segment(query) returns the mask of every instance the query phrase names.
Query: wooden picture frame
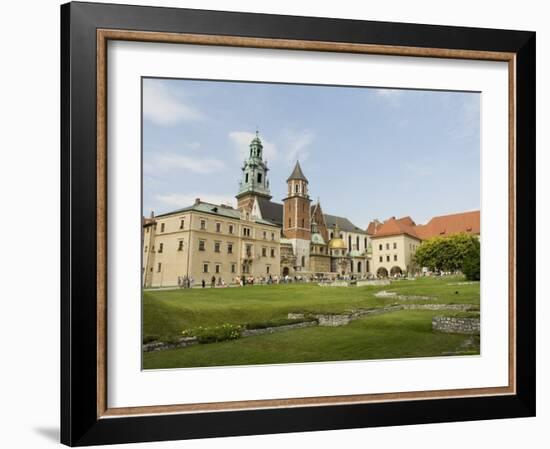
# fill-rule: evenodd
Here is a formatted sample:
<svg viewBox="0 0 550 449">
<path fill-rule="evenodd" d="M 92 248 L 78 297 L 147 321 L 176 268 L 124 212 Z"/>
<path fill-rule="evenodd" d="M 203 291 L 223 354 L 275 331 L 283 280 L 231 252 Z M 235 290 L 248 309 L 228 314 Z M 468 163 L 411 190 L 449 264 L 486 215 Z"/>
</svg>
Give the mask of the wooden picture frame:
<svg viewBox="0 0 550 449">
<path fill-rule="evenodd" d="M 76 2 L 61 6 L 61 88 L 62 143 L 61 314 L 61 441 L 69 445 L 83 445 L 368 427 L 452 421 L 535 416 L 535 158 L 535 33 L 529 32 L 303 17 L 85 3 Z M 107 317 L 106 298 L 107 262 L 106 226 L 107 202 L 106 162 L 107 147 L 106 110 L 106 47 L 109 40 L 117 40 L 371 54 L 506 61 L 509 67 L 509 261 L 509 385 L 505 387 L 459 390 L 411 392 L 200 404 L 189 404 L 111 409 L 107 407 L 106 328 Z"/>
</svg>

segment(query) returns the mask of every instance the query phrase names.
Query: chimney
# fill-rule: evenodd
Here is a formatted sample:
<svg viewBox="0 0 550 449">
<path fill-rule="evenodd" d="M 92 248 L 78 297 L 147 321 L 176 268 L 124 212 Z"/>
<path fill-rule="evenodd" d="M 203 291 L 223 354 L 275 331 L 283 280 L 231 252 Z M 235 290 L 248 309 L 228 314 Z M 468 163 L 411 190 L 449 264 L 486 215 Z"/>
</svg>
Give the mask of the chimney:
<svg viewBox="0 0 550 449">
<path fill-rule="evenodd" d="M 150 216 L 150 218 L 154 218 L 154 211 L 151 211 Z"/>
<path fill-rule="evenodd" d="M 198 205 L 200 202 L 200 198 L 196 198 L 195 201 L 195 205 Z"/>
</svg>

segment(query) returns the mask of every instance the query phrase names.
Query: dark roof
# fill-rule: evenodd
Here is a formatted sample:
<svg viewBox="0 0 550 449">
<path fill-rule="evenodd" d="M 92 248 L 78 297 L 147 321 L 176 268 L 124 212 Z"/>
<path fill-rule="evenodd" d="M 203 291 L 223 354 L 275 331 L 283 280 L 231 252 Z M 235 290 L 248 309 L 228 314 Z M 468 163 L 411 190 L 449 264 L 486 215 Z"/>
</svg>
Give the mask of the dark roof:
<svg viewBox="0 0 550 449">
<path fill-rule="evenodd" d="M 332 215 L 324 214 L 325 223 L 328 228 L 334 228 L 338 223 L 338 226 L 341 231 L 359 233 L 366 234 L 365 230 L 358 227 L 346 218 Z"/>
<path fill-rule="evenodd" d="M 194 211 L 224 216 L 224 217 L 236 219 L 240 219 L 240 212 L 236 209 L 230 206 L 220 205 L 204 202 L 198 199 L 193 205 L 183 208 L 169 212 L 157 215 L 155 218 L 158 218 L 175 214 L 177 214 L 189 211 Z"/>
<path fill-rule="evenodd" d="M 303 174 L 302 170 L 298 161 L 297 161 L 293 171 L 287 180 L 287 182 L 290 180 L 303 180 L 307 182 L 308 181 L 304 174 Z"/>
<path fill-rule="evenodd" d="M 281 226 L 283 222 L 283 204 L 273 202 L 265 198 L 261 197 L 257 197 L 258 202 L 262 218 L 267 221 Z"/>
</svg>

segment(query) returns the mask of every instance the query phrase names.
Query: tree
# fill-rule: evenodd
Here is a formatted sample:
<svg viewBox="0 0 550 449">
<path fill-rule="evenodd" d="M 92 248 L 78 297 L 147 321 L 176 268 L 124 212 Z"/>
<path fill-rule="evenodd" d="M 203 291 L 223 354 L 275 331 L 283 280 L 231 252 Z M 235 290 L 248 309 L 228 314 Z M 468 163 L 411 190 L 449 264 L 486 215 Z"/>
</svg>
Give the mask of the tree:
<svg viewBox="0 0 550 449">
<path fill-rule="evenodd" d="M 466 278 L 471 281 L 480 281 L 480 246 L 478 240 L 477 244 L 472 247 L 466 255 L 463 265 L 462 271 Z"/>
<path fill-rule="evenodd" d="M 417 250 L 414 257 L 414 262 L 422 267 L 426 267 L 433 271 L 463 271 L 464 263 L 467 258 L 473 263 L 477 255 L 477 259 L 479 259 L 479 239 L 475 236 L 462 233 L 444 237 L 436 237 L 427 240 L 422 243 Z"/>
</svg>

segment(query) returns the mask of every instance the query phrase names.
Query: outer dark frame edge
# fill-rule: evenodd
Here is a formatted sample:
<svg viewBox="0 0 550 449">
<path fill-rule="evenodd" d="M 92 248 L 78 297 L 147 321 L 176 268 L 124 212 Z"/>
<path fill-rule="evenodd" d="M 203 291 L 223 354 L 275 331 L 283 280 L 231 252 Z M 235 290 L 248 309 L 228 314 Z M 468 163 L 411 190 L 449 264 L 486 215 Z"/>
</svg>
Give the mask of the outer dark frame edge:
<svg viewBox="0 0 550 449">
<path fill-rule="evenodd" d="M 70 446 L 325 430 L 535 416 L 535 91 L 535 33 L 531 32 L 303 17 L 87 3 L 70 3 L 61 6 L 61 333 L 61 442 Z M 150 31 L 195 33 L 408 46 L 513 52 L 517 54 L 516 75 L 517 154 L 516 161 L 517 196 L 516 208 L 518 241 L 516 251 L 517 395 L 361 404 L 185 414 L 176 414 L 97 419 L 96 316 L 96 28 L 130 29 Z"/>
</svg>

